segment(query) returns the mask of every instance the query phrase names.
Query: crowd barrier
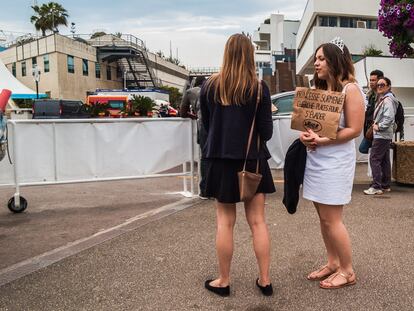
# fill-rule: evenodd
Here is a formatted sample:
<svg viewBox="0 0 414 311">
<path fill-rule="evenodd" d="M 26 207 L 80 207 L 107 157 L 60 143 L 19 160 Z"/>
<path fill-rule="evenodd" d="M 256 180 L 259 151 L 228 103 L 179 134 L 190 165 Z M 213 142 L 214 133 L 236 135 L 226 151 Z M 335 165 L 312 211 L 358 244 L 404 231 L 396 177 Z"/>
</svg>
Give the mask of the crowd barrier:
<svg viewBox="0 0 414 311">
<path fill-rule="evenodd" d="M 7 185 L 12 185 L 16 187 L 15 195 L 9 200 L 8 207 L 15 212 L 25 210 L 27 202 L 20 194 L 20 187 L 25 186 L 59 184 L 144 178 L 176 176 L 194 177 L 194 150 L 193 123 L 190 119 L 174 118 L 159 119 L 153 118 L 132 118 L 130 119 L 97 119 L 75 120 L 12 120 L 8 121 L 9 131 L 9 148 L 13 166 L 5 159 L 0 164 L 0 184 Z M 183 178 L 183 195 L 190 196 L 194 193 L 194 178 Z M 183 165 L 183 171 L 178 173 L 168 173 L 164 171 Z M 187 191 L 187 179 L 190 179 L 190 191 Z"/>
<path fill-rule="evenodd" d="M 13 165 L 8 162 L 7 157 L 0 162 L 0 186 L 14 186 L 16 190 L 15 195 L 9 200 L 8 207 L 17 211 L 24 210 L 27 203 L 20 195 L 20 186 L 59 184 L 173 176 L 182 176 L 191 178 L 183 178 L 183 195 L 190 196 L 194 195 L 194 162 L 199 160 L 199 151 L 196 142 L 195 121 L 179 118 L 133 118 L 127 119 L 48 120 L 9 120 L 9 149 Z M 269 162 L 271 168 L 283 168 L 285 155 L 289 146 L 299 135 L 298 131 L 290 129 L 291 116 L 273 117 L 274 127 L 273 136 L 267 145 L 271 155 Z M 414 140 L 414 115 L 406 116 L 405 127 L 405 140 Z M 183 171 L 178 173 L 165 173 L 165 171 L 182 165 Z M 357 151 L 357 161 L 367 161 L 367 155 L 361 154 Z M 362 138 L 360 135 L 355 144 L 357 149 Z M 190 191 L 188 191 L 187 179 L 190 179 Z"/>
</svg>

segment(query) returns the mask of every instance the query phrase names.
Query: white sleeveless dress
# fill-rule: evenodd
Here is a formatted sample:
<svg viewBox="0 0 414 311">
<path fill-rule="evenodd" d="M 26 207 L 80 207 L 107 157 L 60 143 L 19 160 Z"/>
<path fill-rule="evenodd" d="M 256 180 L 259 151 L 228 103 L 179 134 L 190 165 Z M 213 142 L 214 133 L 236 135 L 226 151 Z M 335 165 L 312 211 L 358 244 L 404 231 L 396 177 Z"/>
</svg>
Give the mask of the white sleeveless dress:
<svg viewBox="0 0 414 311">
<path fill-rule="evenodd" d="M 333 205 L 343 205 L 348 204 L 351 200 L 356 161 L 356 155 L 355 140 L 353 139 L 344 143 L 317 147 L 315 151 L 308 151 L 304 176 L 303 187 L 303 198 L 322 204 Z M 339 124 L 339 129 L 345 128 L 345 119 L 344 112 L 342 111 Z M 349 84 L 346 84 L 342 92 L 345 93 L 346 89 Z M 359 87 L 362 94 L 363 90 Z"/>
</svg>

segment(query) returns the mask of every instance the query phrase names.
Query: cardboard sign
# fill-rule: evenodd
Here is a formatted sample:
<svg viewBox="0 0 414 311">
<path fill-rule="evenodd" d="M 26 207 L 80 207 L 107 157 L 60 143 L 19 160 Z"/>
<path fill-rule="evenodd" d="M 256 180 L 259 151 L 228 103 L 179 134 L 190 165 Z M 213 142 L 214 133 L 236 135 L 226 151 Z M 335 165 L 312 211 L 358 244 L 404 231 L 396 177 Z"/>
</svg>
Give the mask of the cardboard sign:
<svg viewBox="0 0 414 311">
<path fill-rule="evenodd" d="M 295 91 L 295 95 L 293 105 L 293 110 L 291 124 L 291 128 L 302 131 L 306 131 L 306 129 L 311 129 L 320 136 L 335 139 L 337 135 L 338 126 L 345 99 L 345 94 L 338 92 L 326 91 L 322 90 L 299 87 Z"/>
</svg>

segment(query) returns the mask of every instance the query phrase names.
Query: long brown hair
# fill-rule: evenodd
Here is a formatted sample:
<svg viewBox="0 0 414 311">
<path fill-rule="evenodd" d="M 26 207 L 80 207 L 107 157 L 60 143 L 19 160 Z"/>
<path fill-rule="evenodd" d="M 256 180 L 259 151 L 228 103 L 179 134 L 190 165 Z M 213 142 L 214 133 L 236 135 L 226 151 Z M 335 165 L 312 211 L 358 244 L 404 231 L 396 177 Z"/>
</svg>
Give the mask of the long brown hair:
<svg viewBox="0 0 414 311">
<path fill-rule="evenodd" d="M 214 100 L 225 106 L 233 104 L 239 105 L 247 103 L 249 99 L 253 97 L 258 88 L 258 79 L 256 75 L 256 70 L 254 58 L 254 48 L 249 37 L 243 34 L 233 34 L 228 40 L 225 46 L 222 68 L 219 73 L 214 75 L 209 78 L 208 83 L 209 89 L 214 86 Z"/>
<path fill-rule="evenodd" d="M 332 91 L 337 91 L 339 92 L 343 90 L 342 82 L 347 81 L 352 82 L 356 82 L 355 77 L 355 71 L 350 52 L 346 46 L 343 47 L 343 53 L 339 47 L 332 43 L 326 43 L 321 45 L 315 50 L 314 57 L 314 63 L 316 60 L 316 53 L 321 47 L 325 58 L 328 65 L 328 78 L 332 85 Z M 315 71 L 314 75 L 314 79 L 315 87 L 319 89 L 327 90 L 328 85 L 326 80 L 319 79 L 317 74 Z"/>
</svg>

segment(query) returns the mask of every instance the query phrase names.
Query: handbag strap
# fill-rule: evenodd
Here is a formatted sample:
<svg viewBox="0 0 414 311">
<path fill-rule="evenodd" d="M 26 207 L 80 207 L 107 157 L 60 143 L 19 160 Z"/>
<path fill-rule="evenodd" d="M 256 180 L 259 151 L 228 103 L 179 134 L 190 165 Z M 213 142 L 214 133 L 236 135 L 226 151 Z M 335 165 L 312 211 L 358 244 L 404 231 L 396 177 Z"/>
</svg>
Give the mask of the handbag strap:
<svg viewBox="0 0 414 311">
<path fill-rule="evenodd" d="M 243 170 L 244 172 L 246 169 L 246 165 L 247 159 L 251 144 L 254 129 L 256 116 L 259 102 L 260 101 L 261 93 L 261 82 L 259 82 L 257 93 L 256 103 L 255 107 L 255 111 L 252 123 L 250 130 L 247 147 Z M 257 141 L 257 150 L 259 153 L 260 147 L 260 137 L 258 134 Z M 258 155 L 256 169 L 256 174 L 258 174 L 259 170 L 259 157 Z"/>
<path fill-rule="evenodd" d="M 374 111 L 373 118 L 374 124 L 375 122 L 375 120 L 378 115 L 379 111 L 381 107 L 384 103 L 385 97 L 384 97 L 375 109 Z"/>
</svg>

